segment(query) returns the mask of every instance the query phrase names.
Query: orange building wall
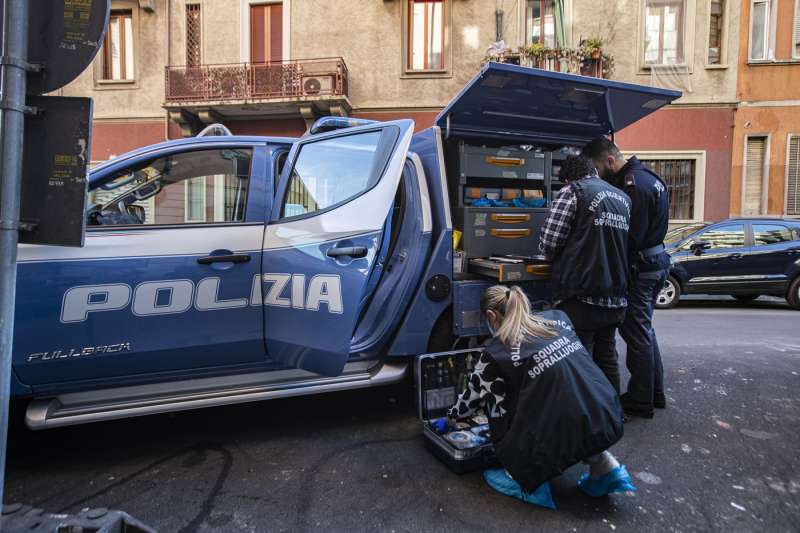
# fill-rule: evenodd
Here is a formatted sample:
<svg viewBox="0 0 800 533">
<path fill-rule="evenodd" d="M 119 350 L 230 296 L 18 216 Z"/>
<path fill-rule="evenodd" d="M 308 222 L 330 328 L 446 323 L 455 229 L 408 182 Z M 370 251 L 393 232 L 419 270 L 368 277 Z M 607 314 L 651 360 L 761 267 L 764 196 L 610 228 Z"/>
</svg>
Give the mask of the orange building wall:
<svg viewBox="0 0 800 533">
<path fill-rule="evenodd" d="M 800 60 L 792 60 L 792 35 L 795 0 L 777 0 L 777 23 L 775 31 L 775 62 L 755 64 L 749 62 L 750 0 L 743 0 L 740 33 L 740 56 L 738 64 L 738 83 L 737 94 L 742 103 L 736 112 L 731 173 L 730 208 L 732 214 L 741 214 L 743 165 L 746 135 L 769 135 L 769 152 L 767 202 L 767 214 L 783 215 L 785 206 L 786 148 L 787 134 L 800 134 Z M 770 102 L 770 104 L 758 106 L 758 102 Z"/>
<path fill-rule="evenodd" d="M 782 215 L 785 211 L 785 180 L 786 176 L 787 138 L 789 133 L 800 134 L 800 106 L 793 107 L 742 107 L 737 111 L 735 119 L 735 136 L 733 146 L 733 162 L 731 174 L 731 214 L 741 214 L 742 181 L 745 144 L 745 137 L 749 135 L 770 134 L 767 203 L 767 214 Z"/>
<path fill-rule="evenodd" d="M 737 97 L 743 101 L 800 99 L 800 60 L 794 63 L 782 64 L 765 63 L 749 64 L 750 0 L 743 0 L 740 30 L 740 49 Z M 777 0 L 777 19 L 775 49 L 775 59 L 787 61 L 792 59 L 792 28 L 794 12 L 794 0 Z"/>
</svg>

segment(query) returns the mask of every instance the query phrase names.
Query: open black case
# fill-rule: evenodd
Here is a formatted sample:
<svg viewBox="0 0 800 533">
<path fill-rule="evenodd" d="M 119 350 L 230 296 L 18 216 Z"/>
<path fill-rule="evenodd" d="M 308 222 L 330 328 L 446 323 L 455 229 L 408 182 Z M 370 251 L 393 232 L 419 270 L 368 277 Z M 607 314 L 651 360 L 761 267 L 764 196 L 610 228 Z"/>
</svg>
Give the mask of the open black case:
<svg viewBox="0 0 800 533">
<path fill-rule="evenodd" d="M 422 422 L 424 445 L 440 460 L 456 473 L 463 473 L 497 466 L 497 460 L 488 434 L 487 421 L 470 419 L 461 430 L 440 434 L 432 427 L 432 422 L 445 416 L 467 384 L 467 380 L 482 351 L 480 348 L 420 355 L 416 360 L 415 377 L 418 394 L 417 399 L 419 416 Z"/>
</svg>

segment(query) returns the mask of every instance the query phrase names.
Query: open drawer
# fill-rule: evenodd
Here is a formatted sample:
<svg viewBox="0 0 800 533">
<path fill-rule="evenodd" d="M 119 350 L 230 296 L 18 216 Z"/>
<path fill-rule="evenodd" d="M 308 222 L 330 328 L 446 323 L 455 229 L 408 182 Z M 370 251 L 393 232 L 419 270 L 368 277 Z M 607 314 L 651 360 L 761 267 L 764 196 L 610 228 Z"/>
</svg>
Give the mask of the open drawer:
<svg viewBox="0 0 800 533">
<path fill-rule="evenodd" d="M 415 377 L 418 394 L 417 398 L 419 415 L 423 428 L 423 437 L 425 445 L 434 455 L 456 473 L 463 473 L 496 466 L 497 462 L 488 433 L 488 422 L 484 414 L 463 423 L 462 429 L 441 435 L 433 427 L 431 422 L 444 416 L 466 386 L 468 377 L 482 352 L 481 348 L 472 349 L 443 352 L 422 355 L 417 358 L 415 368 Z"/>
</svg>

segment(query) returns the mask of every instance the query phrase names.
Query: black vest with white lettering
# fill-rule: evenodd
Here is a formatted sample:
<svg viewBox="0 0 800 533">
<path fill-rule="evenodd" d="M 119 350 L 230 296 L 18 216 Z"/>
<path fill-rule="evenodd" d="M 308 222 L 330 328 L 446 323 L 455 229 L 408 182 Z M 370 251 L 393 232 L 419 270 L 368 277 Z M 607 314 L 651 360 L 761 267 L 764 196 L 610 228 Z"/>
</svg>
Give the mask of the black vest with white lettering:
<svg viewBox="0 0 800 533">
<path fill-rule="evenodd" d="M 505 384 L 503 405 L 507 409 L 501 418 L 489 418 L 492 439 L 498 459 L 518 483 L 527 491 L 532 491 L 542 483 L 558 475 L 571 466 L 592 455 L 602 452 L 620 439 L 623 433 L 622 411 L 617 393 L 578 339 L 566 314 L 555 310 L 541 313 L 542 318 L 553 321 L 556 336 L 549 338 L 527 338 L 518 351 L 509 349 L 496 337 L 486 345 L 486 353 L 496 364 Z"/>
<path fill-rule="evenodd" d="M 630 220 L 630 198 L 623 192 L 595 176 L 575 181 L 569 184 L 577 198 L 576 212 L 566 244 L 553 261 L 553 293 L 556 301 L 575 297 L 616 297 L 625 296 L 627 289 L 628 267 L 628 235 Z"/>
</svg>

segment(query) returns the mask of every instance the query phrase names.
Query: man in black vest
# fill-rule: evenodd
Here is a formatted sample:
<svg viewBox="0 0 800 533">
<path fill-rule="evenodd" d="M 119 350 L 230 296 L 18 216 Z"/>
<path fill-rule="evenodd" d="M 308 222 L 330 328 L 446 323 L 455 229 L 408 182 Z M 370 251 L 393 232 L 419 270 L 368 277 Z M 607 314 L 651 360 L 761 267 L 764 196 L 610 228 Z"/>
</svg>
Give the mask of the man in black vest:
<svg viewBox="0 0 800 533">
<path fill-rule="evenodd" d="M 654 308 L 657 297 L 665 282 L 670 266 L 670 260 L 665 251 L 663 240 L 668 229 L 669 210 L 666 186 L 661 178 L 647 168 L 634 156 L 626 161 L 616 145 L 605 137 L 599 137 L 588 144 L 583 150 L 583 154 L 592 159 L 601 177 L 617 187 L 621 188 L 630 196 L 632 203 L 631 227 L 629 234 L 629 247 L 631 270 L 631 279 L 628 300 L 628 310 L 620 332 L 627 345 L 626 364 L 631 374 L 626 395 L 622 396 L 623 408 L 627 414 L 649 418 L 653 417 L 654 407 L 662 408 L 666 407 L 661 356 L 652 322 Z"/>
<path fill-rule="evenodd" d="M 561 189 L 553 201 L 540 237 L 539 251 L 554 263 L 552 278 L 554 299 L 558 307 L 568 315 L 579 338 L 619 394 L 620 379 L 615 342 L 616 330 L 626 315 L 628 268 L 628 236 L 631 204 L 628 195 L 599 178 L 590 159 L 580 156 L 569 156 L 562 164 L 560 177 L 569 184 Z"/>
</svg>

